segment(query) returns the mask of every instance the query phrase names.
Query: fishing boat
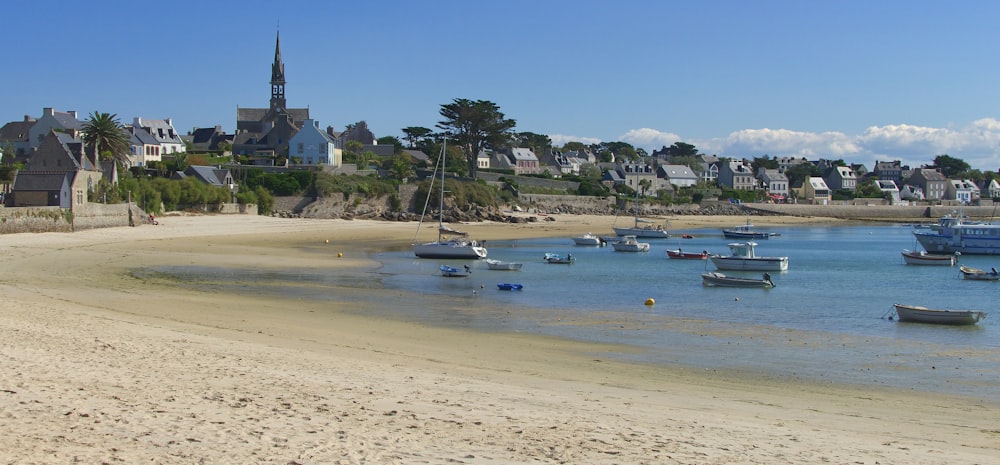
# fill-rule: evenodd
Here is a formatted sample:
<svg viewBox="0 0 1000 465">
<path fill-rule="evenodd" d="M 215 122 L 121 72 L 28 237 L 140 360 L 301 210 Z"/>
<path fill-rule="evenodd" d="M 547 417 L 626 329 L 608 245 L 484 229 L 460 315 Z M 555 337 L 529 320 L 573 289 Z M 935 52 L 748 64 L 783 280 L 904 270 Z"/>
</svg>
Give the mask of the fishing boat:
<svg viewBox="0 0 1000 465">
<path fill-rule="evenodd" d="M 745 225 L 740 225 L 729 228 L 723 229 L 723 234 L 726 239 L 769 239 L 770 237 L 779 235 L 778 233 L 756 230 L 750 220 L 748 219 Z"/>
<path fill-rule="evenodd" d="M 635 209 L 634 223 L 632 227 L 619 227 L 613 226 L 613 229 L 618 236 L 634 236 L 645 239 L 654 238 L 665 239 L 670 237 L 669 232 L 665 229 L 663 225 L 653 225 L 649 220 L 639 219 L 639 191 L 637 182 L 636 188 Z"/>
<path fill-rule="evenodd" d="M 602 246 L 606 243 L 604 239 L 589 232 L 581 236 L 578 236 L 573 238 L 575 245 L 582 246 Z"/>
<path fill-rule="evenodd" d="M 963 278 L 967 280 L 972 280 L 995 281 L 1000 280 L 1000 274 L 994 267 L 989 271 L 962 265 L 964 266 L 960 266 L 960 272 Z"/>
<path fill-rule="evenodd" d="M 703 285 L 707 286 L 728 287 L 757 288 L 773 288 L 775 286 L 769 274 L 765 272 L 760 279 L 729 276 L 722 273 L 716 272 L 710 272 L 702 274 Z"/>
<path fill-rule="evenodd" d="M 948 255 L 930 254 L 923 251 L 912 251 L 905 248 L 901 253 L 905 264 L 914 265 L 948 266 L 954 266 L 957 260 L 955 255 Z"/>
<path fill-rule="evenodd" d="M 446 141 L 442 146 L 441 156 L 439 160 L 441 174 L 438 219 L 438 237 L 437 241 L 414 245 L 414 253 L 419 258 L 473 259 L 485 258 L 488 253 L 486 248 L 476 241 L 468 238 L 467 233 L 453 229 L 444 225 L 444 173 L 445 151 Z M 422 213 L 417 229 L 418 233 L 424 217 Z M 424 213 L 426 213 L 427 206 L 425 202 Z"/>
<path fill-rule="evenodd" d="M 960 215 L 950 214 L 940 218 L 937 224 L 927 228 L 914 229 L 912 233 L 923 248 L 930 253 L 943 254 L 1000 255 L 1000 224 L 989 222 L 970 221 Z"/>
<path fill-rule="evenodd" d="M 619 240 L 612 243 L 614 250 L 620 252 L 648 252 L 650 249 L 650 243 L 639 242 L 636 236 L 632 235 L 626 235 Z"/>
<path fill-rule="evenodd" d="M 974 310 L 952 310 L 930 309 L 925 307 L 900 304 L 894 304 L 895 312 L 900 322 L 910 322 L 949 325 L 973 325 L 983 320 L 986 316 L 985 312 Z"/>
<path fill-rule="evenodd" d="M 543 258 L 547 263 L 558 264 L 572 264 L 575 260 L 571 253 L 564 256 L 553 253 L 546 253 Z"/>
<path fill-rule="evenodd" d="M 512 271 L 516 271 L 521 269 L 523 264 L 522 263 L 510 262 L 492 259 L 486 259 L 487 266 L 489 270 Z"/>
<path fill-rule="evenodd" d="M 512 291 L 519 291 L 523 289 L 523 285 L 519 283 L 498 283 L 497 285 L 499 290 Z"/>
<path fill-rule="evenodd" d="M 672 259 L 691 259 L 704 260 L 708 258 L 709 254 L 707 251 L 697 252 L 684 252 L 679 248 L 675 250 L 666 250 L 667 256 Z"/>
<path fill-rule="evenodd" d="M 784 271 L 788 269 L 788 256 L 777 256 L 769 257 L 756 255 L 755 250 L 757 243 L 751 241 L 728 244 L 732 255 L 725 256 L 716 254 L 709 257 L 718 269 L 723 270 L 764 271 Z"/>
<path fill-rule="evenodd" d="M 468 277 L 471 273 L 471 269 L 467 264 L 462 269 L 458 268 L 447 265 L 440 265 L 439 269 L 443 277 Z"/>
</svg>

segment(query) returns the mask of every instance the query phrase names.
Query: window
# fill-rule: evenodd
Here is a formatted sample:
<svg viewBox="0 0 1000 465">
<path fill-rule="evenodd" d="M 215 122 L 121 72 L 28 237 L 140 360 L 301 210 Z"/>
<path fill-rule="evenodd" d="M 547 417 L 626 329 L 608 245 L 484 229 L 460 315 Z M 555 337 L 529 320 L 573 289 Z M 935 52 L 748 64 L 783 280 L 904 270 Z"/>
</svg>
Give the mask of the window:
<svg viewBox="0 0 1000 465">
<path fill-rule="evenodd" d="M 302 143 L 298 143 L 297 146 L 297 150 L 299 154 L 302 154 L 304 151 L 304 144 Z"/>
</svg>

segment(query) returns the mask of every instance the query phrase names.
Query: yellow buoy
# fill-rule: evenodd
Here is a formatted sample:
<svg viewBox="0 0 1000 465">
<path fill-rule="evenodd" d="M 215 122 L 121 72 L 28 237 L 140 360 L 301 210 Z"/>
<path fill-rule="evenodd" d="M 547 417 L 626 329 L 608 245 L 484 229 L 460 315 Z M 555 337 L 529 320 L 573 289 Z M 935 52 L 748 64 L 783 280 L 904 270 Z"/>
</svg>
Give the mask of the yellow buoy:
<svg viewBox="0 0 1000 465">
<path fill-rule="evenodd" d="M 338 258 L 339 258 L 343 257 L 343 253 L 341 252 L 337 254 Z"/>
<path fill-rule="evenodd" d="M 324 241 L 326 242 L 324 243 L 327 243 L 328 245 L 329 241 L 328 239 Z"/>
<path fill-rule="evenodd" d="M 655 304 L 655 300 L 652 298 L 647 298 L 644 305 L 651 306 Z"/>
</svg>

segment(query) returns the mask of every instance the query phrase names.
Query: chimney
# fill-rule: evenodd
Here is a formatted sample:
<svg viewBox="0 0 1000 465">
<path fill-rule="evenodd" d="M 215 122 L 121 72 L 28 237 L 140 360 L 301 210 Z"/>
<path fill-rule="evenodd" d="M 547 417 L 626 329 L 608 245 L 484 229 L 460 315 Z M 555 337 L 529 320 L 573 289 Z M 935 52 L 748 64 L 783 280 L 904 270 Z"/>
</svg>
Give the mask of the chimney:
<svg viewBox="0 0 1000 465">
<path fill-rule="evenodd" d="M 53 116 L 54 114 L 54 109 L 50 107 L 45 107 L 47 108 L 43 108 L 43 116 Z"/>
<path fill-rule="evenodd" d="M 70 110 L 72 111 L 67 111 L 67 112 L 72 118 L 77 119 L 77 112 L 74 110 Z"/>
</svg>

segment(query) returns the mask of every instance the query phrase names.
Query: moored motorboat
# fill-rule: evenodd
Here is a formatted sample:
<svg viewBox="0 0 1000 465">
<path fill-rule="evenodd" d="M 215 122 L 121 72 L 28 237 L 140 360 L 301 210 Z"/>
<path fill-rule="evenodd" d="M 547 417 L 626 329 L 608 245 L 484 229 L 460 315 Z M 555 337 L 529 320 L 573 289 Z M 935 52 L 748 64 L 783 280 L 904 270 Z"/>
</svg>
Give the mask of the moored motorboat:
<svg viewBox="0 0 1000 465">
<path fill-rule="evenodd" d="M 709 272 L 701 275 L 704 285 L 709 286 L 727 287 L 760 288 L 773 288 L 775 286 L 769 274 L 765 272 L 760 279 L 754 278 L 749 278 L 730 276 L 717 272 Z"/>
<path fill-rule="evenodd" d="M 519 291 L 523 289 L 523 285 L 519 283 L 497 283 L 498 290 L 515 291 Z"/>
<path fill-rule="evenodd" d="M 729 228 L 723 229 L 723 234 L 726 239 L 769 239 L 770 237 L 779 235 L 778 233 L 756 230 L 750 220 L 747 220 L 746 225 L 740 225 Z"/>
<path fill-rule="evenodd" d="M 648 252 L 650 249 L 650 243 L 639 242 L 636 236 L 628 235 L 623 237 L 619 240 L 612 243 L 614 250 L 620 252 Z"/>
<path fill-rule="evenodd" d="M 957 260 L 955 255 L 943 254 L 932 254 L 922 251 L 912 251 L 905 248 L 901 253 L 905 264 L 914 265 L 949 266 L 954 266 Z"/>
<path fill-rule="evenodd" d="M 970 221 L 960 215 L 952 214 L 941 217 L 936 225 L 925 228 L 914 229 L 912 233 L 921 246 L 929 252 L 936 254 L 953 254 L 958 253 L 976 255 L 1000 255 L 1000 225 L 990 222 Z"/>
<path fill-rule="evenodd" d="M 516 271 L 521 269 L 523 264 L 514 262 L 509 262 L 493 259 L 486 259 L 487 266 L 489 270 L 512 271 Z"/>
<path fill-rule="evenodd" d="M 960 272 L 963 278 L 969 280 L 995 281 L 1000 280 L 1000 274 L 994 267 L 989 271 L 962 265 L 964 266 L 960 266 Z"/>
<path fill-rule="evenodd" d="M 586 233 L 585 235 L 579 236 L 573 238 L 575 245 L 582 246 L 602 246 L 606 244 L 605 240 L 598 236 L 591 233 Z"/>
<path fill-rule="evenodd" d="M 901 304 L 894 304 L 894 310 L 900 322 L 910 322 L 949 325 L 973 325 L 986 318 L 986 313 L 978 310 L 953 310 L 931 309 L 926 307 Z"/>
<path fill-rule="evenodd" d="M 709 254 L 707 251 L 697 252 L 684 252 L 679 248 L 675 250 L 666 249 L 667 256 L 672 259 L 687 259 L 704 260 L 708 258 Z"/>
<path fill-rule="evenodd" d="M 727 256 L 719 255 L 711 255 L 710 258 L 715 266 L 721 270 L 766 271 L 784 271 L 788 269 L 788 256 L 779 256 L 769 257 L 756 255 L 755 250 L 756 243 L 751 241 L 728 244 L 731 254 Z"/>
<path fill-rule="evenodd" d="M 572 264 L 575 260 L 571 253 L 564 256 L 553 253 L 546 253 L 543 258 L 547 263 L 558 264 Z"/>
<path fill-rule="evenodd" d="M 443 277 L 468 277 L 471 273 L 471 269 L 468 265 L 464 265 L 461 269 L 447 265 L 440 265 L 439 269 Z"/>
</svg>

